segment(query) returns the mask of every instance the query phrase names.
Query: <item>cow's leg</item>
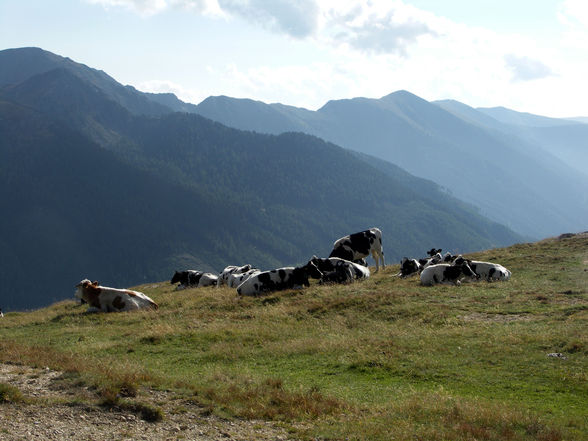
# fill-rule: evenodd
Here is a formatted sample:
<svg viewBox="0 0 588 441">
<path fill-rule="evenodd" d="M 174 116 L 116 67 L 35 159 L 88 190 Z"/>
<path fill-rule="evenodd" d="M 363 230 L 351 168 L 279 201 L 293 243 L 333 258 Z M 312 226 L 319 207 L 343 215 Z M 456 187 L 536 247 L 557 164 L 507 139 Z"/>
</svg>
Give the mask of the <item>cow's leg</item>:
<svg viewBox="0 0 588 441">
<path fill-rule="evenodd" d="M 380 271 L 379 270 L 379 258 L 378 254 L 376 250 L 372 250 L 372 256 L 375 262 L 376 268 L 376 272 Z"/>
<path fill-rule="evenodd" d="M 376 265 L 376 273 L 379 269 L 379 262 L 381 262 L 382 266 L 382 268 L 385 268 L 384 256 L 382 251 L 373 250 L 372 252 L 372 256 L 375 261 Z"/>
</svg>

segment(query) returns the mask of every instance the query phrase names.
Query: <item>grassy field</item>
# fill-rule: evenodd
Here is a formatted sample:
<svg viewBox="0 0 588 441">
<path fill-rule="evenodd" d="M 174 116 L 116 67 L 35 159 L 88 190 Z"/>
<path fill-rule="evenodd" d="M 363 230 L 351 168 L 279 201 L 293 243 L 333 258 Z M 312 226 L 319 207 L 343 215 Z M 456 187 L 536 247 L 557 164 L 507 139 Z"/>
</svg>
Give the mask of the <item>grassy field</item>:
<svg viewBox="0 0 588 441">
<path fill-rule="evenodd" d="M 460 286 L 421 287 L 417 278 L 398 279 L 398 265 L 389 266 L 362 283 L 324 287 L 315 284 L 306 290 L 281 292 L 258 298 L 238 298 L 232 288 L 203 288 L 175 292 L 167 281 L 136 287 L 159 303 L 160 311 L 110 314 L 84 314 L 86 307 L 69 300 L 38 311 L 8 314 L 0 322 L 0 360 L 68 371 L 66 380 L 94 386 L 99 401 L 115 403 L 125 397 L 139 400 L 144 386 L 174 391 L 179 399 L 194 401 L 226 417 L 278 420 L 298 437 L 311 439 L 436 440 L 588 440 L 588 234 L 560 240 L 552 239 L 473 254 L 468 257 L 500 262 L 513 272 L 510 282 L 464 284 Z M 561 353 L 564 357 L 548 357 L 549 353 Z"/>
</svg>

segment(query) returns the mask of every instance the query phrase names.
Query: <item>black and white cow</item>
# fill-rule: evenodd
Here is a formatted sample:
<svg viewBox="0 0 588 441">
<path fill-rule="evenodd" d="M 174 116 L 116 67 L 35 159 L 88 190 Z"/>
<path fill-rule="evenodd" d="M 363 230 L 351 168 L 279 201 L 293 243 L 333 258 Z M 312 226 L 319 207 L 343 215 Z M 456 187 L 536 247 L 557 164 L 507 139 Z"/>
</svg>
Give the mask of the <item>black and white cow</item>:
<svg viewBox="0 0 588 441">
<path fill-rule="evenodd" d="M 0 309 L 0 318 L 3 318 L 4 316 L 4 315 L 1 308 Z"/>
<path fill-rule="evenodd" d="M 308 262 L 306 265 L 299 267 L 287 267 L 261 272 L 252 276 L 237 287 L 237 294 L 242 295 L 254 296 L 274 291 L 297 288 L 304 286 L 310 287 L 309 278 L 321 279 L 322 274 L 312 262 Z"/>
<path fill-rule="evenodd" d="M 185 271 L 176 271 L 170 282 L 172 284 L 179 283 L 176 289 L 179 290 L 188 288 L 193 287 L 199 287 L 212 286 L 217 284 L 218 278 L 215 274 L 194 270 L 187 270 Z"/>
<path fill-rule="evenodd" d="M 236 288 L 242 283 L 254 275 L 262 271 L 258 269 L 249 269 L 251 270 L 241 273 L 236 273 L 230 274 L 226 283 L 228 287 L 232 288 Z"/>
<path fill-rule="evenodd" d="M 476 275 L 465 260 L 457 261 L 453 264 L 449 264 L 443 263 L 429 266 L 422 271 L 420 276 L 421 284 L 428 286 L 441 283 L 444 284 L 449 284 L 460 285 L 460 279 L 464 277 L 476 277 Z"/>
<path fill-rule="evenodd" d="M 422 265 L 420 261 L 415 259 L 409 259 L 405 257 L 401 260 L 400 267 L 400 272 L 399 274 L 401 278 L 405 278 L 420 272 L 422 268 Z"/>
<path fill-rule="evenodd" d="M 382 267 L 385 268 L 384 256 L 382 244 L 382 232 L 377 228 L 371 228 L 371 229 L 349 235 L 338 239 L 335 243 L 332 251 L 328 258 L 336 257 L 350 261 L 355 261 L 366 257 L 370 255 L 374 258 L 376 265 L 376 271 L 379 271 L 379 261 L 381 261 Z"/>
<path fill-rule="evenodd" d="M 227 284 L 229 277 L 233 274 L 241 274 L 251 270 L 253 265 L 247 264 L 248 265 L 238 266 L 232 265 L 228 266 L 219 274 L 217 286 L 219 287 L 224 284 Z"/>
<path fill-rule="evenodd" d="M 323 272 L 323 275 L 320 280 L 319 284 L 341 284 L 350 283 L 355 280 L 355 276 L 351 266 L 336 266 L 333 271 Z"/>
<path fill-rule="evenodd" d="M 419 259 L 419 262 L 421 266 L 419 272 L 421 272 L 426 268 L 432 265 L 435 265 L 443 262 L 443 256 L 439 253 L 437 253 L 426 259 Z"/>
<path fill-rule="evenodd" d="M 476 280 L 485 280 L 489 282 L 496 281 L 505 281 L 509 280 L 511 276 L 511 272 L 503 266 L 499 264 L 489 262 L 477 261 L 469 261 L 468 259 L 468 263 L 471 268 L 477 275 Z"/>
<path fill-rule="evenodd" d="M 326 258 L 319 258 L 314 255 L 310 261 L 325 275 L 329 273 L 335 272 L 338 274 L 334 274 L 324 277 L 328 279 L 335 279 L 340 278 L 342 281 L 338 283 L 343 283 L 357 279 L 365 279 L 370 277 L 370 271 L 368 267 L 360 264 L 336 257 Z M 351 280 L 346 280 L 346 274 L 351 274 Z M 338 268 L 343 268 L 343 270 L 339 270 Z"/>
<path fill-rule="evenodd" d="M 427 256 L 428 254 L 431 258 L 432 257 L 437 254 L 442 252 L 442 249 L 438 249 L 432 248 L 431 250 L 427 251 Z"/>
<path fill-rule="evenodd" d="M 459 256 L 453 255 L 449 252 L 446 252 L 443 256 L 443 263 L 451 263 L 455 261 Z"/>
</svg>

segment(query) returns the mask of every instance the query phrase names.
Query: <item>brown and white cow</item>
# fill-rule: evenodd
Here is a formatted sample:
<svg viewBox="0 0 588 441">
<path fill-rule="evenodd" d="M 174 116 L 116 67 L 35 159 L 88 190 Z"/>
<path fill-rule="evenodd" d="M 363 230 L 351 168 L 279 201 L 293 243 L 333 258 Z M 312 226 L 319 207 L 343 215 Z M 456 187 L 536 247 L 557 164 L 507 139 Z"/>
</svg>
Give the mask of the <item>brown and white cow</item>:
<svg viewBox="0 0 588 441">
<path fill-rule="evenodd" d="M 144 294 L 140 292 L 127 289 L 120 289 L 101 286 L 97 281 L 92 282 L 86 278 L 76 285 L 77 289 L 75 295 L 78 298 L 83 300 L 88 303 L 89 307 L 87 312 L 117 312 L 151 308 L 152 309 L 158 309 L 158 305 L 154 301 Z"/>
</svg>

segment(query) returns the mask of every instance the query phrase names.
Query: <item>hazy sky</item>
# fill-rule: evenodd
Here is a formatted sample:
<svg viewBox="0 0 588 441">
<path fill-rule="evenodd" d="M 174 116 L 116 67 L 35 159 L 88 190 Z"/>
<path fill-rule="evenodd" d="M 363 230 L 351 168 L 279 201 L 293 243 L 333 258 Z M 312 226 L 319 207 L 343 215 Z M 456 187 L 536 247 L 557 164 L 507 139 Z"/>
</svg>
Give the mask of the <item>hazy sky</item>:
<svg viewBox="0 0 588 441">
<path fill-rule="evenodd" d="M 582 0 L 235 0 L 0 0 L 0 49 L 36 46 L 104 71 L 123 84 L 130 84 L 143 91 L 173 92 L 184 101 L 196 103 L 211 95 L 228 95 L 317 109 L 329 100 L 361 96 L 378 98 L 403 88 L 428 100 L 452 98 L 475 107 L 504 106 L 517 110 L 550 116 L 588 116 L 588 0 Z"/>
</svg>

